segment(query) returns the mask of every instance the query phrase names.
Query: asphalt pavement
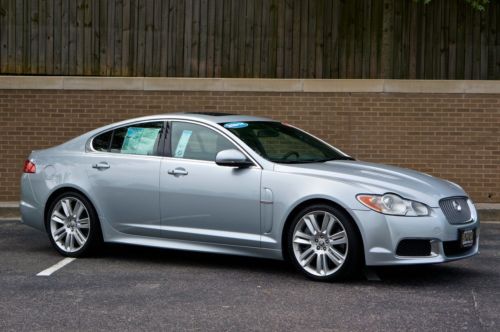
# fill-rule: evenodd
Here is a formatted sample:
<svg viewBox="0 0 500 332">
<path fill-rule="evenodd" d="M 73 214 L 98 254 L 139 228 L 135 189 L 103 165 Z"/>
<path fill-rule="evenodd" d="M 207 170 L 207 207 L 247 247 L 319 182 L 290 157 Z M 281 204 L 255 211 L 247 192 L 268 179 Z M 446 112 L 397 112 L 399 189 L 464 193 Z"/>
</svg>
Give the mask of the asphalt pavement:
<svg viewBox="0 0 500 332">
<path fill-rule="evenodd" d="M 284 262 L 261 259 L 197 253 L 119 245 L 107 245 L 99 256 L 71 261 L 48 276 L 36 275 L 64 259 L 51 246 L 46 235 L 23 225 L 18 221 L 0 221 L 0 331 L 38 330 L 42 331 L 77 330 L 250 331 L 375 331 L 383 330 L 446 331 L 466 330 L 477 331 L 500 331 L 500 223 L 481 224 L 480 255 L 470 259 L 440 265 L 369 269 L 360 279 L 342 283 L 324 283 L 309 281 Z"/>
</svg>

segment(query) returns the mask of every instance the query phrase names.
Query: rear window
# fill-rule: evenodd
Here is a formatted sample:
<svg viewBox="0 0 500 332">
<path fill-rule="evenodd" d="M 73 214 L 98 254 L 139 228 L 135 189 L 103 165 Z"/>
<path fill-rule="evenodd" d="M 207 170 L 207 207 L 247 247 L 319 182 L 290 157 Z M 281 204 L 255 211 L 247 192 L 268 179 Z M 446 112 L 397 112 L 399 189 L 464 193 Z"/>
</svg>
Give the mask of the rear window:
<svg viewBox="0 0 500 332">
<path fill-rule="evenodd" d="M 156 147 L 157 147 L 163 126 L 162 120 L 157 122 L 150 122 L 131 125 L 122 127 L 106 132 L 95 137 L 92 143 L 93 148 L 97 151 L 126 154 L 145 155 L 156 155 Z"/>
</svg>

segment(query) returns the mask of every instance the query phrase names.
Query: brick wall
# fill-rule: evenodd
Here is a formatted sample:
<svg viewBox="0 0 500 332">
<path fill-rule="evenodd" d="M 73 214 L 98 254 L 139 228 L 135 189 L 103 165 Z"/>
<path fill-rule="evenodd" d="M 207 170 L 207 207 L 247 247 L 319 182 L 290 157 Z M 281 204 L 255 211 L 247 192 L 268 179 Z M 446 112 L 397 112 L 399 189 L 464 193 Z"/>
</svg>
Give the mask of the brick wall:
<svg viewBox="0 0 500 332">
<path fill-rule="evenodd" d="M 335 145 L 358 159 L 408 167 L 457 182 L 465 188 L 477 202 L 500 202 L 500 94 L 428 93 L 368 93 L 249 92 L 207 91 L 199 92 L 177 91 L 115 91 L 65 90 L 0 90 L 0 201 L 14 201 L 19 199 L 19 178 L 24 160 L 32 150 L 52 146 L 96 127 L 120 120 L 150 114 L 185 111 L 216 111 L 267 116 L 299 126 Z"/>
</svg>

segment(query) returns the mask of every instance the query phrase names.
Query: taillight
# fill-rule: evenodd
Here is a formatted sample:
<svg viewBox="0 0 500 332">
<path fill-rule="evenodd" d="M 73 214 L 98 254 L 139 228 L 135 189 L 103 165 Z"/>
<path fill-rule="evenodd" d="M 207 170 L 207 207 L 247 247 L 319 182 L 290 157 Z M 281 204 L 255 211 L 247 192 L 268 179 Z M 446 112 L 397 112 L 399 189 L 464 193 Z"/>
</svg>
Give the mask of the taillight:
<svg viewBox="0 0 500 332">
<path fill-rule="evenodd" d="M 36 165 L 32 162 L 30 160 L 26 160 L 24 163 L 23 173 L 36 173 Z"/>
</svg>

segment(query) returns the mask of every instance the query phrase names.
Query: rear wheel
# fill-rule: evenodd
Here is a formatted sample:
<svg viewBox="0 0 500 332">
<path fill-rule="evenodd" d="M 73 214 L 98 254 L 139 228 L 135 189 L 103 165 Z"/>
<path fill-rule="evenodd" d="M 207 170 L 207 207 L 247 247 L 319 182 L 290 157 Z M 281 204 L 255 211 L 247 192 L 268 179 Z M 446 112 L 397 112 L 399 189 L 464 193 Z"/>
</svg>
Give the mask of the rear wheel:
<svg viewBox="0 0 500 332">
<path fill-rule="evenodd" d="M 356 229 L 351 220 L 344 212 L 329 205 L 318 204 L 307 207 L 297 214 L 288 230 L 287 243 L 289 257 L 297 269 L 313 280 L 330 281 L 339 280 L 351 277 L 359 270 L 362 260 L 362 244 Z"/>
<path fill-rule="evenodd" d="M 67 192 L 62 194 L 52 201 L 47 214 L 46 227 L 51 242 L 55 249 L 64 256 L 79 257 L 87 255 L 97 247 L 102 241 L 101 231 L 96 212 L 92 205 L 86 197 L 76 192 Z"/>
</svg>

